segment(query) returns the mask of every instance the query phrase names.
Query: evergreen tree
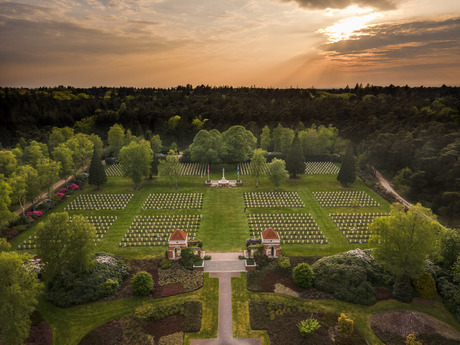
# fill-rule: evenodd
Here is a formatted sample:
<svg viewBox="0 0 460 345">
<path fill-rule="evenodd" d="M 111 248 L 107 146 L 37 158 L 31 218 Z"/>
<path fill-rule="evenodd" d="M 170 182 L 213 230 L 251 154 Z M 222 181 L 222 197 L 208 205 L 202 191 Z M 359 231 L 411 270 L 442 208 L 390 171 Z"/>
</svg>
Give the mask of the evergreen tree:
<svg viewBox="0 0 460 345">
<path fill-rule="evenodd" d="M 355 167 L 355 160 L 353 154 L 351 145 L 350 145 L 344 158 L 339 172 L 337 178 L 337 179 L 342 185 L 347 186 L 348 184 L 352 184 L 356 180 Z"/>
<path fill-rule="evenodd" d="M 98 190 L 100 189 L 100 186 L 106 184 L 107 180 L 107 176 L 97 151 L 95 150 L 94 150 L 89 170 L 89 177 L 88 182 L 92 185 L 96 185 Z"/>
<path fill-rule="evenodd" d="M 301 174 L 305 172 L 305 167 L 303 151 L 298 134 L 296 133 L 287 156 L 286 163 L 286 168 L 289 172 L 290 176 L 295 178 L 297 174 Z"/>
</svg>

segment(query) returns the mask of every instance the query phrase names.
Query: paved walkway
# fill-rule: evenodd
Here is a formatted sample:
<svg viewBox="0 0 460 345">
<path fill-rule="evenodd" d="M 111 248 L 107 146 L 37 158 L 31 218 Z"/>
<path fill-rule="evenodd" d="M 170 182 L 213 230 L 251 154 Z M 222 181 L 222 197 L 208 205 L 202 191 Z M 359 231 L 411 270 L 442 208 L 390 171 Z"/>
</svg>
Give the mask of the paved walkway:
<svg viewBox="0 0 460 345">
<path fill-rule="evenodd" d="M 210 272 L 210 277 L 215 277 L 219 278 L 219 287 L 218 338 L 212 339 L 195 339 L 191 340 L 191 345 L 260 345 L 261 341 L 257 338 L 251 338 L 245 339 L 232 337 L 232 316 L 231 293 L 231 277 L 239 277 L 241 271 L 245 271 L 244 260 L 238 260 L 238 256 L 242 253 L 211 253 L 212 261 L 205 261 L 205 272 Z"/>
</svg>

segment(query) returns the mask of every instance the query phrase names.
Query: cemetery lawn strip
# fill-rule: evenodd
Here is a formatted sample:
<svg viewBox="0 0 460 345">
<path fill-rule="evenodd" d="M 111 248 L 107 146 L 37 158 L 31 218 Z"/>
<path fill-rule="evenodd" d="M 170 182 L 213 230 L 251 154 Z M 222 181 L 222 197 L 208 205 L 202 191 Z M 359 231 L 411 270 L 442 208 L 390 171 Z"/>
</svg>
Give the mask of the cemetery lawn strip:
<svg viewBox="0 0 460 345">
<path fill-rule="evenodd" d="M 209 277 L 208 273 L 204 275 L 204 287 L 198 291 L 159 299 L 154 299 L 146 297 L 132 297 L 106 302 L 97 302 L 63 309 L 56 307 L 48 302 L 41 298 L 39 302 L 38 309 L 45 319 L 50 325 L 53 335 L 53 344 L 58 345 L 76 345 L 90 331 L 109 321 L 131 315 L 138 306 L 144 303 L 149 303 L 156 306 L 163 305 L 181 303 L 188 301 L 199 301 L 203 304 L 202 325 L 201 332 L 190 334 L 197 338 L 208 338 L 217 337 L 218 303 L 218 279 Z"/>
<path fill-rule="evenodd" d="M 231 277 L 232 295 L 232 318 L 233 338 L 261 338 L 261 345 L 270 345 L 268 334 L 265 330 L 251 330 L 250 326 L 248 300 L 249 302 L 249 292 L 246 287 L 246 273 L 242 272 L 240 277 Z"/>
<path fill-rule="evenodd" d="M 185 333 L 184 342 L 185 345 L 189 345 L 191 339 L 196 339 L 217 338 L 218 334 L 218 315 L 219 293 L 219 278 L 210 278 L 208 273 L 204 273 L 204 285 L 202 289 L 198 291 L 199 300 L 202 304 L 203 308 L 202 313 L 202 320 L 200 332 L 192 333 Z M 183 295 L 178 295 L 177 297 L 181 297 Z"/>
<path fill-rule="evenodd" d="M 262 301 L 289 305 L 290 306 L 304 306 L 313 312 L 321 312 L 319 311 L 334 313 L 337 315 L 344 313 L 355 322 L 355 326 L 363 333 L 369 343 L 384 345 L 372 330 L 369 325 L 369 321 L 371 316 L 383 311 L 394 310 L 412 310 L 428 314 L 442 321 L 447 323 L 456 329 L 460 331 L 460 326 L 449 312 L 445 308 L 438 296 L 433 305 L 426 305 L 418 304 L 414 301 L 411 303 L 403 303 L 393 299 L 382 301 L 370 306 L 358 305 L 336 300 L 313 300 L 301 299 L 279 294 L 259 292 L 252 292 L 246 289 L 246 274 L 242 273 L 240 278 L 232 278 L 232 295 L 237 297 L 237 301 L 232 302 L 234 305 L 246 301 L 246 309 L 248 301 Z M 238 306 L 238 316 L 241 320 L 245 320 L 244 312 L 240 306 Z M 249 320 L 246 328 L 250 329 Z M 234 333 L 236 328 L 234 324 Z M 235 311 L 233 314 L 235 319 Z"/>
</svg>

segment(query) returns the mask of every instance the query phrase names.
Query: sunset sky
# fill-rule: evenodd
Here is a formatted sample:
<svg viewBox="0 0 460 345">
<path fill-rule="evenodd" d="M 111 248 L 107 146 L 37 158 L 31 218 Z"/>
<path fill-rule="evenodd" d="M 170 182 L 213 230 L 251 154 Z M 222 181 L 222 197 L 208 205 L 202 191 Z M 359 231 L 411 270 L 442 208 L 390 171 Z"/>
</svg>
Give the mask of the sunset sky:
<svg viewBox="0 0 460 345">
<path fill-rule="evenodd" d="M 331 88 L 357 84 L 427 86 L 460 85 L 460 0 L 199 0 L 18 0 L 0 1 L 0 86 L 29 87 L 68 85 L 79 87 L 103 86 L 172 87 L 185 84 L 218 86 L 297 87 Z"/>
</svg>

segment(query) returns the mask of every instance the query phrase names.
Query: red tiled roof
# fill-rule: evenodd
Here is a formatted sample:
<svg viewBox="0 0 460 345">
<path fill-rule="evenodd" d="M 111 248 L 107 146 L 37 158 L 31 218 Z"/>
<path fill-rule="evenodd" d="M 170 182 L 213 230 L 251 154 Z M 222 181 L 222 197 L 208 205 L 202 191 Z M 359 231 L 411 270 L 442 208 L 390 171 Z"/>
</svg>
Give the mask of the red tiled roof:
<svg viewBox="0 0 460 345">
<path fill-rule="evenodd" d="M 262 239 L 280 239 L 280 238 L 277 232 L 270 228 L 262 232 Z"/>
<path fill-rule="evenodd" d="M 181 230 L 175 230 L 170 236 L 169 241 L 185 241 L 187 238 L 187 233 Z"/>
</svg>

